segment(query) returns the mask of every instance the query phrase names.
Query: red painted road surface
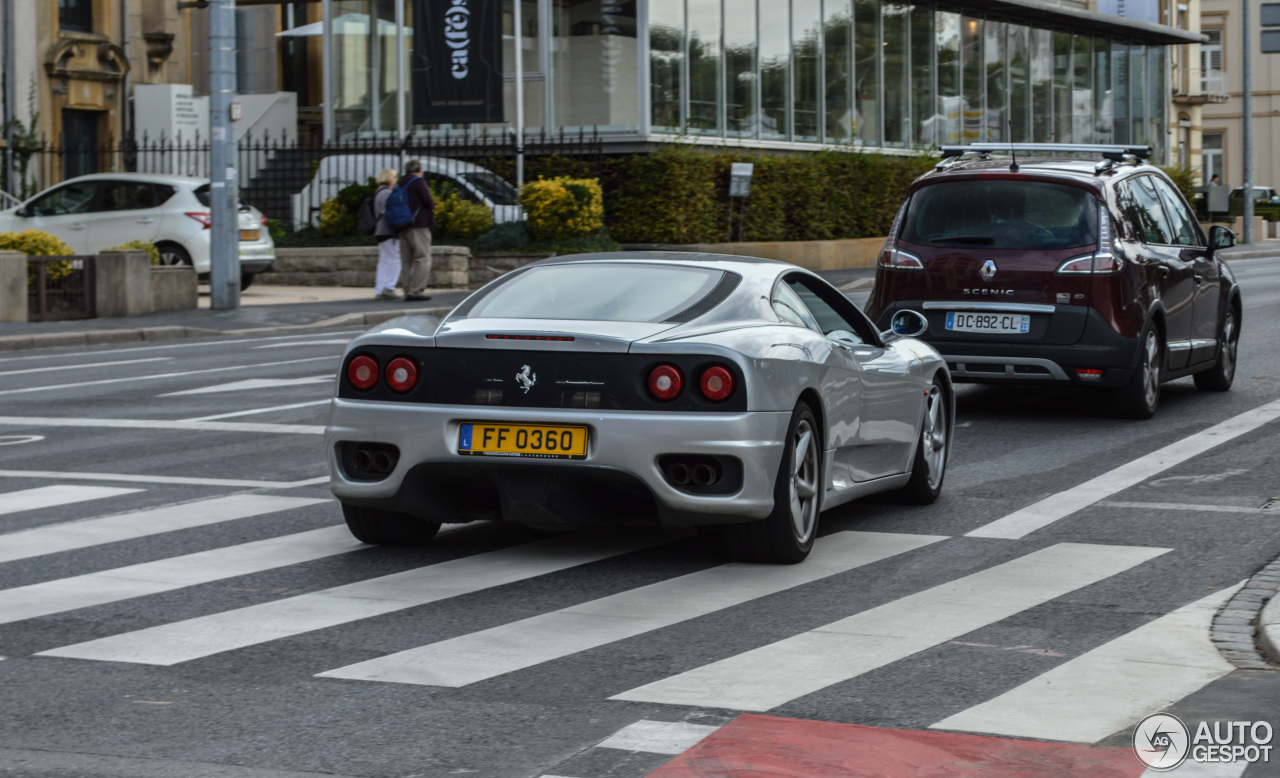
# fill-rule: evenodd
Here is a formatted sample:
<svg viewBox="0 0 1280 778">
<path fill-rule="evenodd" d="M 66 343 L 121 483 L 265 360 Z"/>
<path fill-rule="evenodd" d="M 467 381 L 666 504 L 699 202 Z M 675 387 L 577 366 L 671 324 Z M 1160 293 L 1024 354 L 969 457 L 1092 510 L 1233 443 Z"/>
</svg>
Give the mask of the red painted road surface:
<svg viewBox="0 0 1280 778">
<path fill-rule="evenodd" d="M 748 714 L 737 718 L 655 772 L 649 778 L 831 778 L 853 776 L 860 778 L 1091 778 L 1138 778 L 1145 770 L 1131 749 L 1051 743 L 929 731 L 888 729 L 836 723 L 781 718 Z"/>
</svg>

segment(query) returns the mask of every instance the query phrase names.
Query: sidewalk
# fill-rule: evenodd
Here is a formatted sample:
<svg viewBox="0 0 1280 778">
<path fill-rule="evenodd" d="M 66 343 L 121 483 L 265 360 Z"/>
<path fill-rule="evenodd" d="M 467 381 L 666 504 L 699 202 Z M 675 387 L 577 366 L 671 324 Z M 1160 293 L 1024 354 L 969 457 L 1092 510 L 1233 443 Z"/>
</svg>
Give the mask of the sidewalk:
<svg viewBox="0 0 1280 778">
<path fill-rule="evenodd" d="M 468 295 L 468 291 L 446 290 L 428 290 L 431 301 L 409 303 L 374 299 L 372 291 L 364 288 L 263 286 L 251 288 L 242 293 L 241 307 L 233 311 L 210 311 L 207 290 L 202 290 L 198 308 L 123 318 L 107 318 L 27 323 L 0 322 L 0 351 L 229 335 L 241 335 L 315 327 L 368 326 L 409 314 L 443 315 Z"/>
</svg>

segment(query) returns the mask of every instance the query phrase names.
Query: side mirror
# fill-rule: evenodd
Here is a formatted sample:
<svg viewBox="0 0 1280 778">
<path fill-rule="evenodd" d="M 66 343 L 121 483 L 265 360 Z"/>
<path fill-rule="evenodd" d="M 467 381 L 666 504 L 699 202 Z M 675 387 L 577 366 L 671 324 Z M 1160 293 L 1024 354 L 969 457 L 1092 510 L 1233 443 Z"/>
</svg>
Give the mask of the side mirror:
<svg viewBox="0 0 1280 778">
<path fill-rule="evenodd" d="M 1236 237 L 1234 232 L 1227 228 L 1219 225 L 1216 225 L 1210 228 L 1209 235 L 1209 240 L 1210 248 L 1216 250 L 1229 248 L 1236 245 Z"/>
<path fill-rule="evenodd" d="M 906 309 L 895 312 L 890 321 L 890 329 L 880 334 L 882 341 L 887 344 L 902 338 L 919 336 L 928 331 L 929 325 L 925 316 L 914 310 Z"/>
</svg>

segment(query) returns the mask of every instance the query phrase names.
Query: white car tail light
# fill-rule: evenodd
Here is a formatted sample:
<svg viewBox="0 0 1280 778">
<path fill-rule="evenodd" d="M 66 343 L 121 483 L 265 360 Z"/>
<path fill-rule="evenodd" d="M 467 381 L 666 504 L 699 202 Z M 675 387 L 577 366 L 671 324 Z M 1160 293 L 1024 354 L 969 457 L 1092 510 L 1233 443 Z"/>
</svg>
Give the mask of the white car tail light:
<svg viewBox="0 0 1280 778">
<path fill-rule="evenodd" d="M 1114 248 L 1114 237 L 1109 214 L 1105 205 L 1099 203 L 1099 224 L 1098 247 L 1095 253 L 1068 259 L 1061 264 L 1056 272 L 1060 274 L 1078 275 L 1083 274 L 1114 274 L 1120 272 L 1123 263 Z"/>
<path fill-rule="evenodd" d="M 211 225 L 211 214 L 208 212 L 185 212 L 186 216 L 200 222 L 204 229 L 210 229 Z"/>
</svg>

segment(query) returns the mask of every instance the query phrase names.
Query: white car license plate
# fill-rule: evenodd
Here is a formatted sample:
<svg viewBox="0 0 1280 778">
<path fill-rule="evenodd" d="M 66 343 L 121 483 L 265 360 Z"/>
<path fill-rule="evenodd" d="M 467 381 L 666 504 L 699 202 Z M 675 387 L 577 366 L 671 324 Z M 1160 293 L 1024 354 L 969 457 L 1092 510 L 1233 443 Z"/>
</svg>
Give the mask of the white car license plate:
<svg viewBox="0 0 1280 778">
<path fill-rule="evenodd" d="M 1024 334 L 1030 331 L 1030 314 L 981 313 L 947 312 L 945 329 L 953 331 L 1007 334 Z"/>
</svg>

